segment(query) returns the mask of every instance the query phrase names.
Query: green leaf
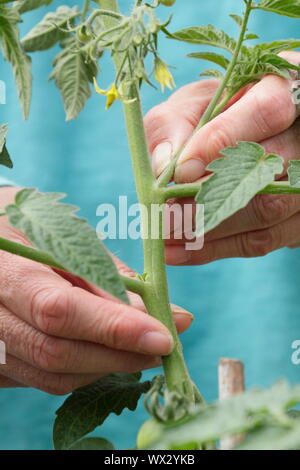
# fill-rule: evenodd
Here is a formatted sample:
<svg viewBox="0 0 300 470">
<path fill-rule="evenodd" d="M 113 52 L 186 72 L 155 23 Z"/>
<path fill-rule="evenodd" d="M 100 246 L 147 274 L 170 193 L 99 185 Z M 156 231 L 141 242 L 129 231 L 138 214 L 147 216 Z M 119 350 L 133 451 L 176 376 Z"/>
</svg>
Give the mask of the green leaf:
<svg viewBox="0 0 300 470">
<path fill-rule="evenodd" d="M 300 402 L 300 386 L 291 387 L 284 381 L 277 383 L 267 390 L 254 389 L 247 392 L 219 402 L 198 409 L 194 414 L 177 425 L 171 424 L 167 426 L 159 441 L 151 448 L 157 450 L 163 450 L 182 449 L 184 446 L 193 442 L 199 445 L 208 444 L 221 438 L 236 434 L 243 433 L 257 429 L 260 427 L 271 428 L 277 427 L 284 428 L 285 432 L 289 429 L 293 430 L 297 429 L 297 438 L 295 431 L 293 445 L 300 442 L 299 422 L 294 422 L 285 412 L 288 408 L 296 403 Z M 276 441 L 269 443 L 271 449 L 277 446 Z M 285 445 L 290 445 L 290 442 Z"/>
<path fill-rule="evenodd" d="M 40 23 L 35 26 L 22 40 L 22 44 L 26 52 L 30 52 L 49 49 L 65 36 L 65 33 L 60 28 L 66 27 L 67 22 L 75 19 L 80 14 L 77 7 L 70 8 L 66 6 L 59 6 L 55 12 L 47 13 Z"/>
<path fill-rule="evenodd" d="M 105 439 L 99 438 L 86 438 L 77 442 L 68 449 L 69 450 L 114 450 L 114 448 L 113 444 Z"/>
<path fill-rule="evenodd" d="M 300 0 L 263 0 L 254 7 L 265 11 L 273 12 L 285 16 L 296 18 L 300 18 Z"/>
<path fill-rule="evenodd" d="M 34 10 L 42 6 L 46 6 L 50 4 L 54 0 L 19 0 L 15 2 L 15 5 L 18 10 L 21 14 L 30 11 Z"/>
<path fill-rule="evenodd" d="M 265 53 L 260 56 L 260 62 L 270 64 L 281 69 L 285 69 L 289 70 L 291 69 L 299 71 L 300 67 L 293 64 L 281 57 L 276 54 L 272 53 Z"/>
<path fill-rule="evenodd" d="M 281 158 L 275 155 L 266 155 L 265 150 L 259 144 L 246 142 L 239 142 L 236 147 L 228 147 L 221 152 L 225 158 L 219 158 L 208 165 L 207 170 L 214 173 L 208 180 L 204 182 L 199 192 L 196 197 L 196 202 L 205 206 L 205 216 L 204 220 L 205 228 L 205 232 L 212 230 L 227 218 L 248 204 L 251 199 L 262 189 L 273 181 L 276 174 L 281 174 L 283 167 Z"/>
<path fill-rule="evenodd" d="M 259 428 L 251 432 L 241 444 L 237 446 L 235 450 L 300 450 L 300 423 L 291 428 L 277 427 L 266 427 Z"/>
<path fill-rule="evenodd" d="M 66 114 L 66 120 L 75 119 L 81 111 L 91 95 L 91 83 L 93 82 L 93 78 L 97 76 L 98 70 L 97 61 L 86 57 L 84 54 L 75 48 L 76 44 L 76 38 L 73 36 L 68 39 L 67 46 L 55 57 L 53 64 L 54 68 L 49 78 L 54 79 L 57 86 L 60 89 Z"/>
<path fill-rule="evenodd" d="M 0 164 L 5 166 L 9 168 L 13 168 L 13 164 L 10 157 L 6 147 L 6 138 L 8 131 L 7 126 L 5 125 L 0 125 Z"/>
<path fill-rule="evenodd" d="M 53 436 L 55 449 L 67 449 L 84 436 L 92 431 L 103 423 L 112 412 L 119 416 L 126 407 L 131 411 L 135 410 L 141 395 L 149 390 L 151 383 L 149 382 L 140 383 L 141 373 L 136 374 L 114 374 L 99 380 L 97 382 L 75 390 L 72 394 L 57 411 L 57 416 L 54 427 L 54 432 Z"/>
<path fill-rule="evenodd" d="M 291 160 L 289 161 L 290 167 L 289 165 L 288 171 L 289 181 L 291 186 L 296 188 L 300 188 L 300 161 L 298 160 Z"/>
<path fill-rule="evenodd" d="M 18 24 L 21 20 L 19 13 L 16 9 L 6 6 L 0 6 L 0 47 L 5 59 L 12 65 L 20 102 L 23 112 L 24 118 L 27 119 L 29 112 L 31 97 L 32 80 L 31 69 L 31 60 L 24 52 L 20 42 Z"/>
<path fill-rule="evenodd" d="M 238 26 L 241 27 L 243 23 L 243 18 L 241 16 L 234 14 L 230 14 L 229 16 L 233 19 Z"/>
<path fill-rule="evenodd" d="M 39 249 L 51 255 L 57 263 L 61 265 L 68 271 L 102 288 L 116 297 L 126 302 L 128 301 L 124 286 L 111 257 L 104 246 L 97 237 L 95 229 L 90 226 L 85 219 L 80 218 L 75 215 L 76 207 L 57 202 L 66 195 L 58 193 L 40 193 L 33 189 L 25 189 L 17 193 L 15 203 L 8 206 L 6 212 L 12 225 L 23 231 L 32 243 Z"/>
<path fill-rule="evenodd" d="M 245 35 L 245 40 L 248 40 L 259 39 L 259 36 L 257 34 L 253 33 L 249 33 Z"/>
<path fill-rule="evenodd" d="M 230 62 L 226 57 L 220 54 L 215 53 L 211 52 L 200 52 L 198 53 L 194 53 L 188 54 L 188 57 L 193 58 L 207 60 L 212 62 L 222 67 L 226 70 L 227 69 Z"/>
<path fill-rule="evenodd" d="M 269 51 L 274 53 L 278 53 L 282 51 L 295 49 L 300 47 L 300 40 L 296 39 L 287 39 L 283 40 L 280 40 L 267 43 L 261 43 L 255 46 L 254 48 L 258 50 L 264 51 Z"/>
<path fill-rule="evenodd" d="M 172 34 L 172 38 L 185 42 L 196 44 L 202 44 L 220 48 L 224 49 L 230 52 L 230 53 L 234 53 L 237 45 L 236 40 L 228 36 L 224 31 L 216 29 L 212 24 L 207 26 L 193 27 L 183 29 L 176 32 Z"/>
<path fill-rule="evenodd" d="M 300 420 L 300 410 L 295 410 L 293 409 L 288 411 L 288 416 L 292 418 L 293 419 L 295 419 Z"/>
<path fill-rule="evenodd" d="M 207 69 L 202 72 L 201 72 L 200 76 L 205 76 L 212 77 L 218 79 L 222 79 L 223 77 L 223 75 L 221 71 L 214 69 Z"/>
<path fill-rule="evenodd" d="M 267 63 L 260 63 L 258 60 L 253 62 L 238 63 L 235 68 L 234 72 L 227 87 L 230 92 L 234 94 L 242 88 L 249 84 L 260 80 L 264 75 L 271 74 L 279 76 L 285 79 L 290 79 L 290 74 L 288 69 L 284 68 L 277 67 L 271 64 Z"/>
</svg>

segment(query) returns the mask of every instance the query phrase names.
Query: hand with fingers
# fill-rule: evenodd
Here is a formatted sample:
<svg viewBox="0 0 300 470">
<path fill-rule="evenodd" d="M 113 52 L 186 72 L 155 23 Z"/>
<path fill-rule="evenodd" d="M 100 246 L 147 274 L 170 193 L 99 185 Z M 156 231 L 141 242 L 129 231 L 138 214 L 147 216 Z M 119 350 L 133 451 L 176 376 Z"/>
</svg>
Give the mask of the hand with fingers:
<svg viewBox="0 0 300 470">
<path fill-rule="evenodd" d="M 176 183 L 187 183 L 196 181 L 206 174 L 206 166 L 213 160 L 221 157 L 220 151 L 226 147 L 235 145 L 239 141 L 250 141 L 260 143 L 268 153 L 278 154 L 284 158 L 285 172 L 278 179 L 285 179 L 288 161 L 300 159 L 300 109 L 293 101 L 291 93 L 291 82 L 277 76 L 267 75 L 259 82 L 243 90 L 235 97 L 221 114 L 196 132 L 185 147 L 177 163 L 174 179 Z M 261 195 L 256 196 L 247 206 L 206 235 L 204 248 L 198 251 L 186 250 L 186 240 L 171 239 L 166 241 L 166 262 L 172 265 L 200 265 L 222 258 L 262 256 L 279 248 L 300 246 L 300 195 Z M 164 103 L 152 109 L 145 118 L 145 123 L 154 172 L 156 176 L 160 175 L 174 156 L 193 132 L 218 86 L 218 80 L 204 80 L 186 86 L 175 93 Z M 292 63 L 300 64 L 300 52 L 287 52 L 281 55 Z M 182 204 L 186 203 L 187 199 L 174 202 Z"/>
<path fill-rule="evenodd" d="M 160 356 L 168 354 L 172 348 L 172 339 L 166 327 L 147 314 L 140 298 L 135 295 L 131 295 L 131 305 L 126 305 L 97 288 L 74 276 L 53 270 L 48 267 L 26 259 L 0 251 L 0 338 L 6 345 L 6 364 L 0 364 L 0 387 L 34 387 L 52 394 L 62 395 L 111 373 L 135 372 L 160 365 Z M 22 234 L 9 225 L 8 221 L 4 217 L 0 219 L 0 236 L 22 243 L 29 244 Z M 194 316 L 173 305 L 174 318 L 179 332 L 185 331 L 191 324 Z M 13 188 L 0 188 L 1 202 L 4 207 L 12 201 L 17 190 Z M 124 274 L 133 275 L 131 270 L 118 261 L 120 271 Z"/>
</svg>

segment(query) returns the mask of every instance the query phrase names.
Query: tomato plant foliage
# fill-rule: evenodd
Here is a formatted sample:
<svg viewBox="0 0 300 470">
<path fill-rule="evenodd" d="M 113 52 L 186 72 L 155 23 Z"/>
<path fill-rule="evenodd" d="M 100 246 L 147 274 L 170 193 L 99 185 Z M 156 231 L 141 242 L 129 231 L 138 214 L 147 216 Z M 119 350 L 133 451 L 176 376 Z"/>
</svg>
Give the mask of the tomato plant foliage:
<svg viewBox="0 0 300 470">
<path fill-rule="evenodd" d="M 164 203 L 164 190 L 177 188 L 169 183 L 174 175 L 176 162 L 181 156 L 180 150 L 157 182 L 152 175 L 140 103 L 140 89 L 143 84 L 152 85 L 155 78 L 163 88 L 173 88 L 174 82 L 170 68 L 159 54 L 159 35 L 164 34 L 174 43 L 178 41 L 213 49 L 188 53 L 189 58 L 210 62 L 215 67 L 200 74 L 220 79 L 220 85 L 195 130 L 199 129 L 221 113 L 235 94 L 247 85 L 257 82 L 268 73 L 290 80 L 292 75 L 299 77 L 300 67 L 281 57 L 280 52 L 300 48 L 300 39 L 280 39 L 268 43 L 259 41 L 259 37 L 248 29 L 248 18 L 259 10 L 300 19 L 300 0 L 243 0 L 244 15 L 230 14 L 239 32 L 236 38 L 213 25 L 187 26 L 177 31 L 170 31 L 170 19 L 163 22 L 158 18 L 156 7 L 177 5 L 175 0 L 135 0 L 130 14 L 122 14 L 116 0 L 74 1 L 74 5 L 61 3 L 55 11 L 49 11 L 53 0 L 0 0 L 0 47 L 4 58 L 11 64 L 21 107 L 25 118 L 29 115 L 32 88 L 31 53 L 57 48 L 50 77 L 59 89 L 64 105 L 67 120 L 76 119 L 92 94 L 94 84 L 99 95 L 106 95 L 107 109 L 118 99 L 123 105 L 139 202 L 149 209 L 154 201 Z M 145 272 L 135 280 L 122 278 L 118 272 L 112 258 L 88 222 L 76 215 L 77 208 L 60 202 L 64 193 L 41 193 L 34 189 L 23 189 L 5 211 L 11 224 L 23 232 L 33 245 L 32 249 L 0 239 L 0 248 L 70 272 L 102 288 L 123 302 L 128 303 L 126 287 L 141 295 L 150 314 L 163 321 L 173 335 L 175 348 L 168 357 L 162 359 L 165 377 L 141 383 L 141 374 L 114 374 L 74 391 L 57 412 L 54 428 L 54 444 L 56 449 L 84 450 L 113 449 L 113 445 L 104 439 L 87 436 L 113 413 L 119 415 L 124 409 L 135 410 L 141 395 L 146 394 L 145 405 L 153 418 L 142 430 L 153 428 L 151 439 L 141 433 L 138 440 L 139 448 L 150 444 L 153 449 L 211 449 L 219 439 L 242 432 L 245 436 L 238 449 L 300 449 L 300 426 L 299 411 L 289 409 L 300 402 L 300 388 L 280 381 L 268 390 L 255 389 L 230 399 L 206 405 L 189 376 L 172 317 L 163 254 L 163 238 L 161 228 L 158 239 L 145 243 Z M 193 193 L 196 202 L 205 206 L 205 233 L 247 205 L 258 192 L 281 193 L 300 193 L 300 161 L 291 161 L 288 171 L 289 181 L 278 183 L 275 179 L 283 173 L 283 160 L 280 156 L 267 154 L 261 145 L 251 142 L 236 142 L 235 146 L 222 149 L 221 156 L 207 167 L 209 178 L 194 185 L 179 185 L 179 196 Z M 115 70 L 114 83 L 103 89 L 95 82 L 100 69 L 99 62 L 104 54 L 112 56 Z M 21 39 L 18 27 L 25 13 L 41 8 L 41 20 Z M 6 145 L 8 129 L 6 124 L 0 124 L 0 164 L 12 168 L 12 163 Z M 142 220 L 147 229 L 149 221 Z"/>
</svg>

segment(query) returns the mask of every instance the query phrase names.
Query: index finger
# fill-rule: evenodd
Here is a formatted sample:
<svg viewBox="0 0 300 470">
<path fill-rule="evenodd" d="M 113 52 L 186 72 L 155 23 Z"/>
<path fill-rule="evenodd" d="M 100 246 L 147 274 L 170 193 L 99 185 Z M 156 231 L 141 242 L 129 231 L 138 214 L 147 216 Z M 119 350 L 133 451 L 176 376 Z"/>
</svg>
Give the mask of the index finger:
<svg viewBox="0 0 300 470">
<path fill-rule="evenodd" d="M 157 320 L 131 306 L 112 300 L 100 297 L 77 287 L 73 287 L 70 283 L 45 266 L 2 252 L 0 268 L 0 300 L 5 307 L 29 324 L 48 335 L 77 340 L 82 340 L 101 344 L 115 349 L 152 355 L 165 355 L 170 353 L 173 346 L 173 340 L 167 328 Z"/>
<path fill-rule="evenodd" d="M 278 76 L 269 75 L 265 77 L 230 107 L 198 131 L 187 145 L 178 162 L 174 180 L 179 183 L 195 181 L 205 173 L 205 168 L 211 161 L 220 156 L 219 152 L 226 147 L 236 145 L 236 141 L 250 141 L 259 142 L 282 132 L 291 126 L 297 117 L 297 109 L 291 97 L 291 82 Z"/>
</svg>

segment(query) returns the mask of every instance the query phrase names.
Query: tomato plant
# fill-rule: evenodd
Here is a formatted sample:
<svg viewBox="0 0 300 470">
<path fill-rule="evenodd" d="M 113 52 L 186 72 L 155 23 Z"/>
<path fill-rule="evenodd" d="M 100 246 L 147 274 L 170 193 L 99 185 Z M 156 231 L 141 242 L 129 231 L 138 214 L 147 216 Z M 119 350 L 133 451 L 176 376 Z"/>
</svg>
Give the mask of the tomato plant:
<svg viewBox="0 0 300 470">
<path fill-rule="evenodd" d="M 209 69 L 203 75 L 219 78 L 219 87 L 196 128 L 195 132 L 221 113 L 233 96 L 246 86 L 260 80 L 266 73 L 289 79 L 291 70 L 299 73 L 300 68 L 279 57 L 280 52 L 300 47 L 300 40 L 281 40 L 253 45 L 248 44 L 258 36 L 248 30 L 250 16 L 259 10 L 300 19 L 300 0 L 243 0 L 245 10 L 243 16 L 231 15 L 240 30 L 237 39 L 211 25 L 190 27 L 171 32 L 171 20 L 162 23 L 157 15 L 157 6 L 173 6 L 176 0 L 135 1 L 130 15 L 123 14 L 116 0 L 85 0 L 82 7 L 61 5 L 56 11 L 49 13 L 20 41 L 18 25 L 26 11 L 50 4 L 52 0 L 0 0 L 1 46 L 3 55 L 12 65 L 24 117 L 28 117 L 32 85 L 30 53 L 59 45 L 61 49 L 54 59 L 51 76 L 60 91 L 68 120 L 77 118 L 93 90 L 106 97 L 107 110 L 118 100 L 122 103 L 139 203 L 149 210 L 142 220 L 143 229 L 149 233 L 152 225 L 151 204 L 162 205 L 173 197 L 194 196 L 196 202 L 205 206 L 205 234 L 246 205 L 258 193 L 300 193 L 300 162 L 291 161 L 288 182 L 276 182 L 275 177 L 284 169 L 281 156 L 266 153 L 263 147 L 254 142 L 241 142 L 222 151 L 223 158 L 216 160 L 207 167 L 210 177 L 204 181 L 181 185 L 171 183 L 176 164 L 182 153 L 182 148 L 157 180 L 153 177 L 143 122 L 140 89 L 142 85 L 152 83 L 152 71 L 148 69 L 147 57 L 153 61 L 154 79 L 163 87 L 173 88 L 174 80 L 166 59 L 159 56 L 159 37 L 163 34 L 171 40 L 209 46 L 229 52 L 229 58 L 220 52 L 194 52 L 191 57 L 213 62 L 224 70 Z M 32 248 L 1 238 L 0 249 L 70 272 L 95 284 L 124 302 L 128 302 L 126 289 L 141 296 L 149 313 L 166 325 L 173 336 L 174 346 L 172 353 L 162 359 L 164 376 L 155 378 L 150 382 L 141 382 L 141 374 L 115 374 L 79 389 L 69 396 L 57 413 L 54 429 L 55 449 L 113 448 L 105 439 L 85 438 L 112 413 L 120 414 L 126 407 L 134 411 L 141 396 L 145 393 L 145 405 L 152 417 L 140 430 L 137 444 L 139 448 L 170 449 L 211 449 L 221 437 L 244 432 L 245 437 L 238 447 L 242 449 L 256 448 L 289 449 L 300 448 L 300 421 L 297 413 L 289 414 L 286 410 L 300 402 L 300 387 L 292 387 L 281 381 L 268 390 L 253 390 L 224 401 L 207 405 L 190 377 L 171 313 L 165 265 L 162 214 L 159 221 L 159 237 L 144 239 L 144 271 L 135 278 L 120 276 L 111 257 L 86 221 L 75 216 L 73 207 L 59 202 L 61 194 L 44 194 L 32 189 L 24 189 L 17 194 L 15 202 L 4 210 L 12 225 L 21 230 L 33 244 Z M 108 88 L 102 89 L 97 80 L 99 60 L 108 52 L 111 56 L 115 70 L 115 78 Z M 12 164 L 6 145 L 7 125 L 0 125 L 0 163 L 11 168 Z M 43 213 L 47 219 L 47 226 L 42 226 Z M 68 257 L 62 247 L 67 244 Z"/>
</svg>

